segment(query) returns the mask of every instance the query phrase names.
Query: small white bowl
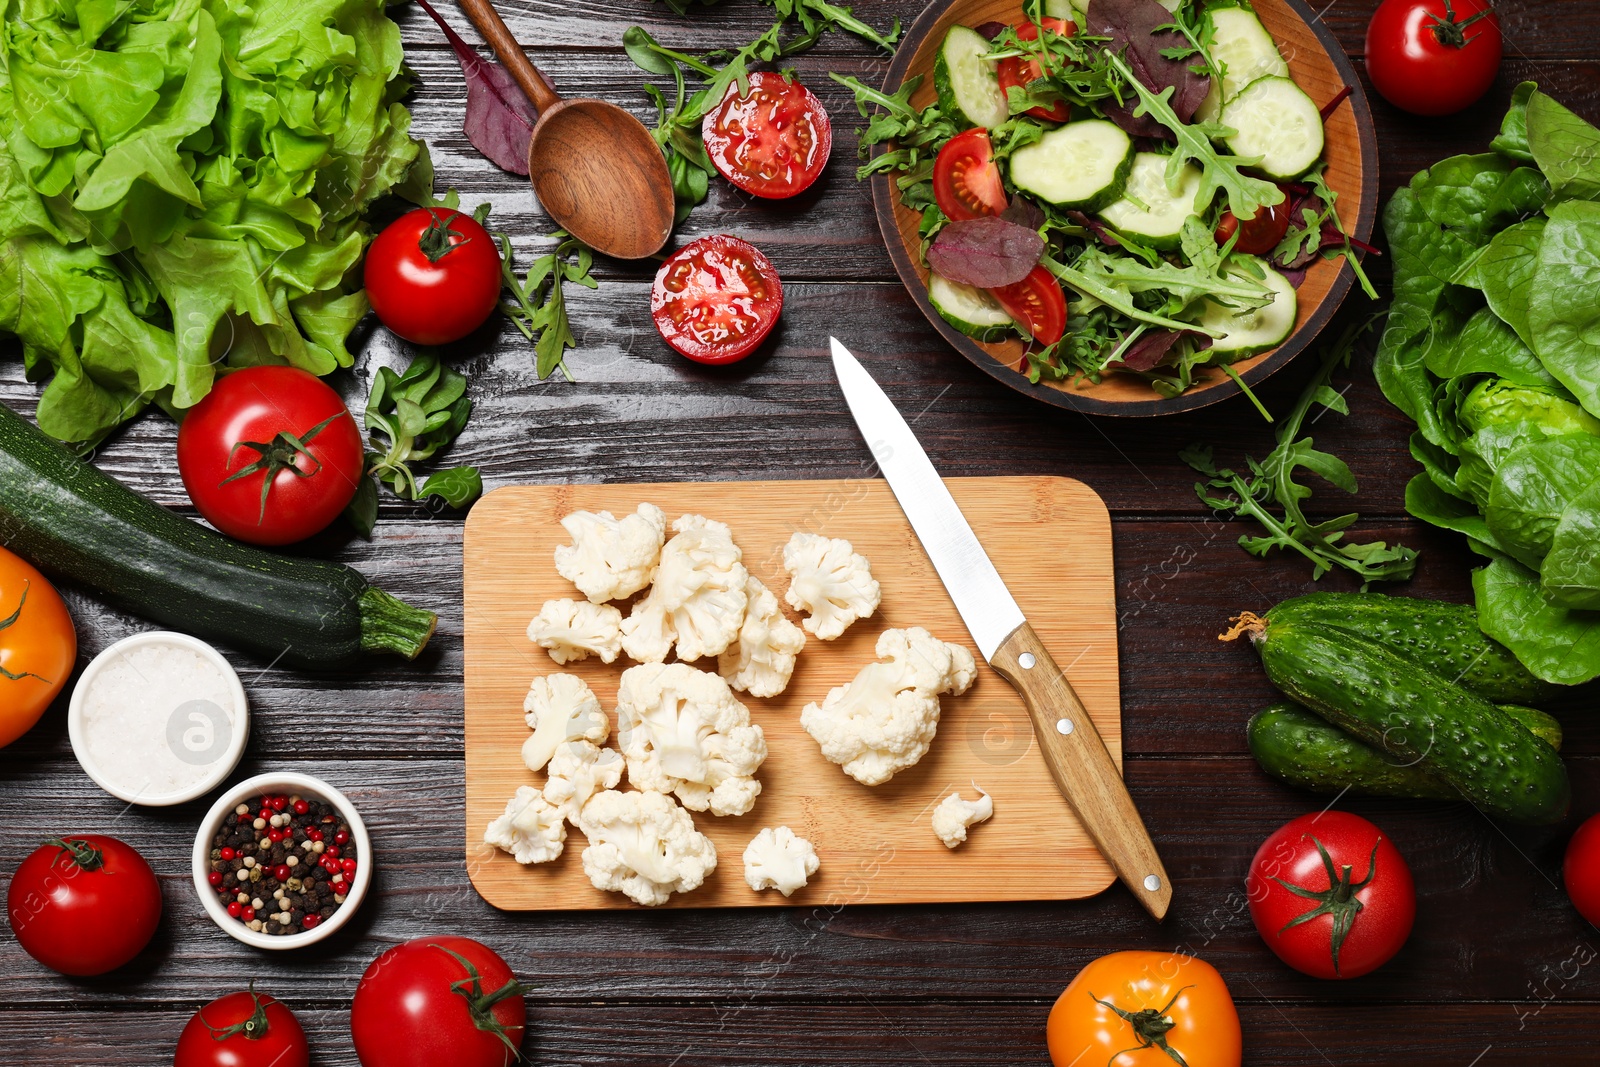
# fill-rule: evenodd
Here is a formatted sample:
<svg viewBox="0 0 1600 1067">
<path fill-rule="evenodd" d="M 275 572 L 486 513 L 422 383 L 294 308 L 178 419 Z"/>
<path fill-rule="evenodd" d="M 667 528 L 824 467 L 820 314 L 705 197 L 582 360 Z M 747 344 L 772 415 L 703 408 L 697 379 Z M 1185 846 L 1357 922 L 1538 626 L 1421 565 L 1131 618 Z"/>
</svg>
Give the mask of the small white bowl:
<svg viewBox="0 0 1600 1067">
<path fill-rule="evenodd" d="M 192 874 L 195 887 L 205 911 L 225 933 L 246 944 L 268 950 L 287 950 L 305 947 L 329 937 L 346 924 L 363 902 L 372 878 L 373 862 L 370 838 L 358 811 L 345 795 L 323 781 L 307 775 L 290 772 L 270 772 L 242 781 L 219 797 L 202 820 L 192 852 Z M 334 806 L 348 825 L 358 856 L 357 872 L 343 904 L 338 906 L 331 917 L 313 928 L 292 934 L 274 935 L 253 931 L 239 920 L 229 916 L 216 891 L 209 883 L 211 845 L 224 820 L 235 817 L 235 808 L 241 803 L 251 803 L 270 793 L 298 794 L 304 797 L 320 799 Z"/>
<path fill-rule="evenodd" d="M 81 767 L 92 780 L 108 793 L 128 803 L 149 806 L 171 806 L 197 799 L 213 790 L 228 778 L 241 760 L 250 735 L 250 716 L 246 694 L 235 670 L 217 650 L 205 642 L 185 634 L 166 631 L 151 631 L 137 634 L 116 643 L 101 652 L 85 669 L 73 691 L 68 707 L 68 726 L 70 742 Z M 99 676 L 113 661 L 134 650 L 157 645 L 173 646 L 195 652 L 218 668 L 238 710 L 225 746 L 212 762 L 206 765 L 205 774 L 192 785 L 171 793 L 153 795 L 143 791 L 131 791 L 127 783 L 114 781 L 104 769 L 95 764 L 89 752 L 85 714 L 87 696 Z M 152 747 L 161 740 L 152 737 Z"/>
</svg>

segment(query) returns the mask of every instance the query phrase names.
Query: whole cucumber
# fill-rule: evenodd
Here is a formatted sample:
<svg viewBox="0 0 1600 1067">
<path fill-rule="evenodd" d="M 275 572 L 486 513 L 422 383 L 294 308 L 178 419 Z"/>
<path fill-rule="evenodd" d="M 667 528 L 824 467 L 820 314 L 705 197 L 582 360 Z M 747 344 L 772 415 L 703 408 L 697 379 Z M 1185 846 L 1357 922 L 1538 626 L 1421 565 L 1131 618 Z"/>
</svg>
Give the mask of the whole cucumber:
<svg viewBox="0 0 1600 1067">
<path fill-rule="evenodd" d="M 1244 622 L 1271 681 L 1289 697 L 1401 763 L 1426 762 L 1430 771 L 1487 814 L 1519 822 L 1545 825 L 1561 820 L 1569 808 L 1571 792 L 1566 768 L 1556 751 L 1492 704 L 1459 685 L 1442 679 L 1384 647 L 1355 635 L 1288 618 L 1251 619 Z"/>
<path fill-rule="evenodd" d="M 135 613 L 178 630 L 252 651 L 289 666 L 335 667 L 364 653 L 390 652 L 414 658 L 432 637 L 437 620 L 435 614 L 406 604 L 368 582 L 353 569 L 327 561 L 276 555 L 230 540 L 138 494 L 70 452 L 5 406 L 0 404 L 0 542 L 43 570 L 98 590 Z"/>
<path fill-rule="evenodd" d="M 1246 729 L 1250 750 L 1264 771 L 1286 783 L 1317 793 L 1329 794 L 1348 793 L 1416 799 L 1460 799 L 1460 794 L 1444 780 L 1431 773 L 1425 760 L 1410 764 L 1391 757 L 1329 723 L 1301 705 L 1283 702 L 1267 707 L 1252 717 Z M 1524 727 L 1559 751 L 1562 729 L 1557 721 L 1538 710 L 1507 704 L 1500 709 Z"/>
<path fill-rule="evenodd" d="M 1444 678 L 1456 682 L 1491 703 L 1536 703 L 1552 697 L 1561 688 L 1538 678 L 1528 671 L 1509 649 L 1485 635 L 1479 627 L 1476 609 L 1470 605 L 1369 593 L 1314 593 L 1282 601 L 1266 614 L 1269 619 L 1297 619 L 1367 639 Z"/>
</svg>

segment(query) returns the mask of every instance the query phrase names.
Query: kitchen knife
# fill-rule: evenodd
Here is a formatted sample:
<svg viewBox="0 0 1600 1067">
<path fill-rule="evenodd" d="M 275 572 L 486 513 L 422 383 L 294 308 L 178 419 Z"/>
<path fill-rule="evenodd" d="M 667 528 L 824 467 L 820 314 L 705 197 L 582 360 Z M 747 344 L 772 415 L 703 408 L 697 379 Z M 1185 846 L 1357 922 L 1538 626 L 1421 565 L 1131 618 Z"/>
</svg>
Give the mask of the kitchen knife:
<svg viewBox="0 0 1600 1067">
<path fill-rule="evenodd" d="M 986 661 L 1018 691 L 1030 712 L 1036 738 L 1057 786 L 1111 866 L 1147 911 L 1160 921 L 1166 915 L 1172 888 L 1154 845 L 1107 748 L 1070 683 L 1033 630 L 907 423 L 873 378 L 837 339 L 830 338 L 835 371 L 850 409 L 879 466 Z"/>
</svg>

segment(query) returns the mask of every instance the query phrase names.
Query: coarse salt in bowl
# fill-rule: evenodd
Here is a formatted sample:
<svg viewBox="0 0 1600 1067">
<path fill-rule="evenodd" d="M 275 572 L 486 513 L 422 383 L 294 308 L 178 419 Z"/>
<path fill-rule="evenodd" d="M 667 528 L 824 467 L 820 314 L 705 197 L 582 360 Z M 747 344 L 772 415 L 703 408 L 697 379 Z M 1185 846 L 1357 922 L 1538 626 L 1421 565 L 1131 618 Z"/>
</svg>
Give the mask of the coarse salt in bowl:
<svg viewBox="0 0 1600 1067">
<path fill-rule="evenodd" d="M 250 723 L 246 694 L 235 671 L 215 648 L 195 638 L 176 632 L 159 631 L 136 634 L 105 649 L 86 667 L 73 692 L 68 708 L 68 729 L 72 748 L 86 774 L 107 792 L 128 803 L 151 806 L 170 806 L 196 799 L 220 785 L 240 762 L 248 739 Z"/>
<path fill-rule="evenodd" d="M 308 946 L 331 936 L 350 920 L 363 901 L 372 880 L 373 862 L 370 837 L 356 808 L 343 793 L 320 779 L 296 772 L 269 772 L 244 780 L 219 797 L 201 821 L 192 852 L 192 878 L 204 910 L 225 933 L 246 944 L 267 950 L 287 950 Z M 252 930 L 244 923 L 230 915 L 209 882 L 212 841 L 219 830 L 240 804 L 251 804 L 271 794 L 289 794 L 318 799 L 334 807 L 348 827 L 360 863 L 343 903 L 324 921 L 310 929 L 291 934 L 269 934 Z"/>
</svg>

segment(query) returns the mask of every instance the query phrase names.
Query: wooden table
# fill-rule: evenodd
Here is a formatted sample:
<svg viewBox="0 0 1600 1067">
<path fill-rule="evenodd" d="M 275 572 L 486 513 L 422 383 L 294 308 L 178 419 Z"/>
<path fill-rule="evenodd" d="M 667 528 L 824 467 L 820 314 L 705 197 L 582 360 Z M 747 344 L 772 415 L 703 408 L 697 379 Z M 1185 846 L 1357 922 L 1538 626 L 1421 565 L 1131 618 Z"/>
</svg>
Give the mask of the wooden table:
<svg viewBox="0 0 1600 1067">
<path fill-rule="evenodd" d="M 531 348 L 512 330 L 486 331 L 457 354 L 478 407 L 451 460 L 479 464 L 489 485 L 559 481 L 844 477 L 869 460 L 831 376 L 824 338 L 839 332 L 903 407 L 920 410 L 919 434 L 946 475 L 1070 473 L 1099 490 L 1115 517 L 1128 781 L 1178 887 L 1171 916 L 1156 926 L 1119 887 L 1079 904 L 504 915 L 470 889 L 462 853 L 461 517 L 388 502 L 372 545 L 331 536 L 315 546 L 442 617 L 439 636 L 421 659 L 317 678 L 241 659 L 256 727 L 241 773 L 298 768 L 341 784 L 363 810 L 383 859 L 373 895 L 349 928 L 324 947 L 285 957 L 251 951 L 204 919 L 188 880 L 188 852 L 202 805 L 128 811 L 84 777 L 68 748 L 63 701 L 30 736 L 0 753 L 0 869 L 8 874 L 41 839 L 62 832 L 110 831 L 141 849 L 162 877 L 168 913 L 152 946 L 126 970 L 98 980 L 72 981 L 45 971 L 0 936 L 0 1064 L 168 1064 L 177 1031 L 197 1006 L 250 980 L 294 1005 L 324 1065 L 355 1064 L 346 1017 L 359 974 L 384 947 L 431 932 L 468 934 L 498 948 L 532 987 L 527 1053 L 535 1064 L 1041 1064 L 1048 1005 L 1084 963 L 1116 948 L 1187 949 L 1220 967 L 1241 1007 L 1250 1064 L 1580 1064 L 1600 1059 L 1600 936 L 1567 906 L 1558 873 L 1569 824 L 1543 831 L 1505 830 L 1454 804 L 1343 801 L 1387 829 L 1412 865 L 1421 899 L 1415 931 L 1401 956 L 1372 976 L 1334 985 L 1288 971 L 1261 943 L 1244 908 L 1243 875 L 1256 846 L 1279 824 L 1323 802 L 1266 780 L 1245 751 L 1243 722 L 1274 696 L 1248 649 L 1215 641 L 1228 615 L 1314 588 L 1301 562 L 1250 558 L 1234 543 L 1244 527 L 1210 520 L 1175 453 L 1191 441 L 1214 442 L 1229 461 L 1270 448 L 1267 426 L 1238 399 L 1186 417 L 1118 422 L 1058 412 L 997 387 L 941 345 L 894 278 L 855 167 L 854 108 L 825 70 L 878 77 L 885 60 L 837 35 L 793 64 L 834 115 L 837 145 L 825 179 L 794 203 L 756 203 L 718 181 L 679 239 L 732 230 L 758 243 L 785 276 L 788 306 L 774 343 L 740 366 L 719 372 L 688 364 L 661 345 L 647 317 L 647 270 L 606 262 L 600 291 L 573 296 L 576 385 L 535 380 Z M 1508 56 L 1491 97 L 1460 118 L 1413 120 L 1376 99 L 1385 195 L 1430 160 L 1487 145 L 1514 83 L 1531 77 L 1591 119 L 1600 118 L 1600 7 L 1585 0 L 1501 0 Z M 667 45 L 697 52 L 748 39 L 770 22 L 770 9 L 740 0 L 681 19 L 641 0 L 504 0 L 507 21 L 558 85 L 644 109 L 639 77 L 617 45 L 636 19 Z M 1424 553 L 1409 594 L 1466 600 L 1471 558 L 1460 542 L 1404 517 L 1408 423 L 1376 392 L 1366 363 L 1342 378 L 1354 414 L 1317 423 L 1317 442 L 1347 458 L 1361 480 L 1362 534 L 1404 540 Z M 412 10 L 399 10 L 410 61 L 420 76 L 414 126 L 431 141 L 441 188 L 458 187 L 467 207 L 487 199 L 524 254 L 549 245 L 525 180 L 498 172 L 459 133 L 464 88 L 437 29 Z M 172 462 L 173 425 L 159 415 L 140 420 L 99 452 L 100 465 L 166 504 L 188 506 Z M 1600 808 L 1600 729 L 1586 715 L 1593 693 L 1564 715 L 1579 814 Z M 68 588 L 85 658 L 146 624 Z M 1323 16 L 1358 58 L 1374 0 L 1334 0 Z M 341 388 L 358 399 L 376 366 L 405 356 L 378 330 Z M 1304 359 L 1260 391 L 1271 410 L 1285 411 L 1312 368 Z M 30 415 L 36 396 L 9 349 L 0 399 Z M 916 0 L 859 3 L 875 23 L 916 15 Z M 1349 510 L 1341 493 L 1324 489 L 1318 510 Z M 1371 313 L 1358 294 L 1345 315 Z"/>
</svg>

